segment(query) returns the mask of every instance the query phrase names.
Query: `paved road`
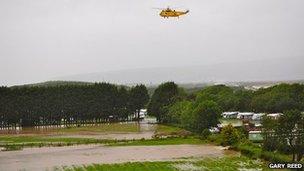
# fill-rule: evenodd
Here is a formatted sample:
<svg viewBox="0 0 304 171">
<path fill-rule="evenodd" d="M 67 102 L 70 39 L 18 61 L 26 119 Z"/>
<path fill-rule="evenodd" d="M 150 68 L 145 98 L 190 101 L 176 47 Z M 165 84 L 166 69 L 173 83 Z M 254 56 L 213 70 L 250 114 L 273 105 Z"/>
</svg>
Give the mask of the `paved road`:
<svg viewBox="0 0 304 171">
<path fill-rule="evenodd" d="M 26 148 L 21 151 L 12 151 L 0 152 L 0 170 L 6 171 L 25 170 L 45 170 L 47 169 L 52 170 L 56 167 L 87 164 L 98 163 L 116 163 L 136 161 L 157 161 L 172 160 L 183 157 L 216 157 L 224 155 L 224 150 L 219 147 L 210 145 L 174 145 L 152 146 L 134 146 L 114 147 L 110 147 L 99 145 L 78 145 L 80 146 L 57 147 L 27 148 Z"/>
</svg>

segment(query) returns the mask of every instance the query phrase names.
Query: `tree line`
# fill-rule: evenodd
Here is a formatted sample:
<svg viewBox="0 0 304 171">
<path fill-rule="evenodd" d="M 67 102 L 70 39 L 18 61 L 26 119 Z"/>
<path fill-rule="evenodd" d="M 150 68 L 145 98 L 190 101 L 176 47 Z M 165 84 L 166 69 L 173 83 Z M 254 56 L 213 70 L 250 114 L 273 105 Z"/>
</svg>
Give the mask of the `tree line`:
<svg viewBox="0 0 304 171">
<path fill-rule="evenodd" d="M 254 112 L 269 113 L 281 112 L 298 109 L 296 110 L 304 111 L 304 85 L 298 84 L 281 84 L 266 88 L 262 88 L 256 91 L 250 90 L 240 87 L 230 87 L 223 85 L 215 85 L 206 87 L 194 94 L 186 94 L 185 91 L 173 82 L 168 82 L 160 85 L 155 91 L 151 98 L 148 108 L 148 114 L 155 116 L 159 122 L 166 123 L 175 124 L 196 132 L 200 132 L 213 126 L 216 126 L 220 117 L 221 112 L 226 111 Z"/>
<path fill-rule="evenodd" d="M 265 116 L 262 121 L 263 127 L 263 149 L 269 151 L 278 151 L 287 154 L 292 154 L 292 161 L 301 161 L 303 157 L 304 153 L 304 114 L 300 110 L 296 109 L 294 110 L 290 110 L 284 111 L 284 114 L 277 119 L 271 119 Z"/>
<path fill-rule="evenodd" d="M 117 86 L 117 85 L 106 83 L 96 83 L 91 85 L 68 85 L 44 87 L 20 87 L 16 88 L 0 87 L 0 127 L 32 126 L 53 125 L 62 125 L 92 123 L 114 121 L 124 121 L 130 119 L 130 115 L 138 114 L 139 112 L 149 100 L 147 88 L 143 85 L 139 85 L 132 87 Z"/>
<path fill-rule="evenodd" d="M 267 88 L 255 91 L 249 90 L 239 87 L 230 87 L 223 85 L 208 86 L 195 93 L 188 94 L 174 82 L 167 82 L 158 86 L 155 90 L 150 100 L 147 89 L 144 85 L 139 85 L 132 87 L 119 86 L 107 83 L 99 83 L 84 85 L 71 85 L 51 86 L 41 87 L 37 86 L 27 87 L 0 87 L 0 126 L 4 127 L 25 126 L 75 124 L 90 123 L 128 120 L 131 115 L 137 114 L 137 118 L 140 110 L 147 104 L 148 114 L 156 117 L 159 122 L 175 124 L 197 132 L 216 125 L 222 111 L 244 111 L 263 112 L 270 113 L 296 109 L 304 112 L 304 86 L 300 84 L 282 84 Z"/>
<path fill-rule="evenodd" d="M 273 112 L 283 113 L 283 115 L 277 119 L 272 119 L 266 116 L 262 120 L 263 129 L 262 130 L 263 137 L 262 148 L 267 152 L 278 152 L 292 156 L 292 161 L 301 161 L 304 155 L 304 85 L 298 84 L 280 84 L 267 88 L 263 88 L 256 91 L 248 90 L 238 87 L 230 87 L 223 85 L 218 85 L 206 87 L 194 94 L 187 94 L 173 82 L 167 82 L 159 86 L 151 98 L 148 108 L 148 114 L 155 116 L 159 122 L 179 126 L 199 134 L 203 137 L 207 137 L 210 133 L 209 128 L 218 124 L 221 112 L 226 111 L 256 112 L 267 113 L 275 113 Z M 244 128 L 235 129 L 231 124 L 222 129 L 220 142 L 224 145 L 234 145 L 241 142 L 247 144 L 251 144 L 246 137 L 248 134 Z M 272 153 L 263 153 L 265 158 L 270 156 L 265 154 L 274 154 Z M 283 161 L 277 157 L 275 160 Z"/>
</svg>

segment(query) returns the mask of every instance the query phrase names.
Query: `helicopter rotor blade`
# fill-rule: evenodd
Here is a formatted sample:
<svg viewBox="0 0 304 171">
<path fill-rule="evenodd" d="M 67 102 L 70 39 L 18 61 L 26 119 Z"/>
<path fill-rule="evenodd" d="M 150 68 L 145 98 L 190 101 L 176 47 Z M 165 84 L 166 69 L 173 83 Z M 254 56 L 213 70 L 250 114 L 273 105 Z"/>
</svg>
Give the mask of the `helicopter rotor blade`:
<svg viewBox="0 0 304 171">
<path fill-rule="evenodd" d="M 163 10 L 165 9 L 163 8 L 158 8 L 154 7 L 151 9 Z"/>
</svg>

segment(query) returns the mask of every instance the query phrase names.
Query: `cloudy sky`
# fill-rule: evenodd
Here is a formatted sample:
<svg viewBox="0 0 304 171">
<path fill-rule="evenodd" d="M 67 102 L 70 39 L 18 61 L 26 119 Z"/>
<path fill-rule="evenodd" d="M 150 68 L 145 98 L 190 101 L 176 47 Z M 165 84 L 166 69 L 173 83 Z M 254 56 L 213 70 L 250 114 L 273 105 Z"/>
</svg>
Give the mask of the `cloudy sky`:
<svg viewBox="0 0 304 171">
<path fill-rule="evenodd" d="M 0 85 L 11 85 L 43 81 L 62 76 L 96 72 L 140 68 L 188 66 L 195 65 L 206 65 L 227 62 L 296 57 L 304 57 L 304 0 L 173 0 L 23 0 L 0 0 Z M 157 11 L 152 7 L 165 7 L 169 6 L 181 9 L 190 9 L 190 14 L 177 19 L 166 19 L 160 18 Z"/>
</svg>

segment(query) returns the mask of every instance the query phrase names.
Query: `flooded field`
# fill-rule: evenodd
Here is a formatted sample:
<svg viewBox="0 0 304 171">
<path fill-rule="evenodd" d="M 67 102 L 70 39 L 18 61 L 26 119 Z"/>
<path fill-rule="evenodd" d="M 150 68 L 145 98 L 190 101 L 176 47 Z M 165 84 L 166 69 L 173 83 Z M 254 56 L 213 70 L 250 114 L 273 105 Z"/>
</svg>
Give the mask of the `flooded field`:
<svg viewBox="0 0 304 171">
<path fill-rule="evenodd" d="M 106 139 L 115 139 L 119 140 L 128 139 L 151 139 L 155 131 L 158 124 L 154 124 L 156 119 L 146 119 L 139 122 L 127 122 L 103 124 L 93 124 L 89 125 L 89 124 L 78 127 L 71 127 L 67 128 L 62 126 L 61 127 L 53 126 L 33 127 L 29 128 L 5 129 L 0 130 L 0 135 L 23 136 L 44 136 L 58 138 L 83 138 Z"/>
<path fill-rule="evenodd" d="M 129 140 L 148 139 L 152 139 L 154 132 L 152 131 L 147 131 L 147 132 L 129 133 L 101 133 L 86 135 L 73 134 L 57 135 L 52 135 L 52 137 L 57 138 L 87 138 L 102 139 L 119 140 Z"/>
<path fill-rule="evenodd" d="M 80 146 L 58 147 L 54 147 L 50 148 L 46 147 L 40 148 L 27 148 L 21 151 L 14 151 L 0 152 L 0 170 L 23 170 L 21 169 L 30 170 L 43 170 L 47 169 L 51 170 L 65 166 L 88 164 L 97 163 L 116 163 L 140 161 L 166 161 L 175 160 L 179 158 L 192 157 L 220 157 L 226 155 L 226 150 L 218 146 L 206 145 L 173 145 L 151 146 L 137 146 L 115 147 L 110 147 L 99 145 L 78 145 Z"/>
<path fill-rule="evenodd" d="M 82 145 L 49 147 L 41 146 L 26 146 L 16 151 L 0 151 L 0 170 L 48 170 L 61 169 L 65 166 L 70 167 L 74 165 L 80 166 L 90 164 L 105 164 L 141 161 L 171 161 L 183 158 L 194 157 L 219 157 L 234 154 L 236 153 L 217 146 L 203 144 L 199 139 L 191 138 L 186 138 L 162 140 L 154 139 L 150 141 L 155 135 L 183 131 L 181 128 L 164 125 L 159 125 L 150 120 L 144 120 L 140 122 L 121 123 L 85 126 L 72 128 L 59 128 L 43 129 L 37 132 L 36 128 L 28 129 L 22 129 L 17 132 L 0 135 L 0 144 L 12 144 L 17 145 L 29 143 L 50 143 L 63 142 L 72 144 L 75 139 L 84 139 L 79 143 L 85 143 Z M 126 140 L 145 139 L 145 141 L 131 141 L 142 145 L 122 146 L 118 142 L 117 146 L 109 146 L 99 143 L 84 144 L 93 141 L 86 141 L 86 139 L 110 140 Z M 167 144 L 159 144 L 161 143 L 169 143 Z"/>
</svg>

